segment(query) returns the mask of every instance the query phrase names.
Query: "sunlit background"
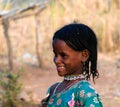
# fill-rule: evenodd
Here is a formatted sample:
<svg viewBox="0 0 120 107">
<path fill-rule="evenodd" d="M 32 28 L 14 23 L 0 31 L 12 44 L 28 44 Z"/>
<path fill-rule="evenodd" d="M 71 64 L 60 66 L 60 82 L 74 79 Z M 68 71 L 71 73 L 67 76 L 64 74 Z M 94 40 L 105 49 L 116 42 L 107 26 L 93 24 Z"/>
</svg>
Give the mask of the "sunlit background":
<svg viewBox="0 0 120 107">
<path fill-rule="evenodd" d="M 6 75 L 11 75 L 16 76 L 16 73 L 21 67 L 23 71 L 19 78 L 15 78 L 18 83 L 16 84 L 20 85 L 19 82 L 23 84 L 17 95 L 15 94 L 17 99 L 20 99 L 20 103 L 25 102 L 34 102 L 29 104 L 33 105 L 38 104 L 43 97 L 44 97 L 48 87 L 52 84 L 60 80 L 61 80 L 56 73 L 55 67 L 53 63 L 53 56 L 51 43 L 52 41 L 52 37 L 55 31 L 61 27 L 72 22 L 77 21 L 80 23 L 83 23 L 91 27 L 95 32 L 98 38 L 98 49 L 99 53 L 98 58 L 98 67 L 100 74 L 100 78 L 93 85 L 100 94 L 103 102 L 104 107 L 120 107 L 120 63 L 120 4 L 120 0 L 76 0 L 0 0 L 0 72 L 7 71 Z M 14 104 L 14 97 L 11 95 L 13 99 L 11 100 L 7 97 L 4 98 L 9 99 L 5 101 L 1 99 L 5 95 L 0 93 L 0 102 L 4 102 L 8 104 L 9 100 Z M 0 91 L 5 87 L 1 85 Z M 20 107 L 16 104 L 16 105 L 11 107 Z M 6 78 L 6 76 L 1 76 L 1 78 Z M 1 82 L 6 83 L 6 79 Z M 14 81 L 12 84 L 15 85 Z M 7 82 L 9 85 L 9 80 Z M 5 103 L 0 103 L 1 105 Z M 5 106 L 10 107 L 12 106 Z M 27 106 L 30 107 L 30 105 Z M 20 106 L 21 107 L 25 106 Z"/>
</svg>

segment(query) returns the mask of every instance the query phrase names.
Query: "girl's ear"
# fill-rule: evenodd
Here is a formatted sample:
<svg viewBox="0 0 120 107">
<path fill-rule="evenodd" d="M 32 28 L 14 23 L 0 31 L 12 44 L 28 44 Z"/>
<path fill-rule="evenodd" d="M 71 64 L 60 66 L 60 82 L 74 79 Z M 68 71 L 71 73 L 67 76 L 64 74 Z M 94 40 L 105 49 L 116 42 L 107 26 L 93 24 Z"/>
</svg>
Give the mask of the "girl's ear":
<svg viewBox="0 0 120 107">
<path fill-rule="evenodd" d="M 81 58 L 82 62 L 86 62 L 88 59 L 90 55 L 90 52 L 86 49 L 81 52 L 82 56 L 82 60 Z"/>
</svg>

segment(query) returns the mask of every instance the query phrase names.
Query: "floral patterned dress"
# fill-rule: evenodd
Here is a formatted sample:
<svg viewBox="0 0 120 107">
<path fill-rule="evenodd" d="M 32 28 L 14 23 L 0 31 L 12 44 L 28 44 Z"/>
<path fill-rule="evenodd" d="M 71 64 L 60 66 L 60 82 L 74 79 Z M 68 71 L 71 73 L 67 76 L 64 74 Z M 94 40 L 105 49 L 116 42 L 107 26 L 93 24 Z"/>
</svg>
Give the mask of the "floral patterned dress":
<svg viewBox="0 0 120 107">
<path fill-rule="evenodd" d="M 62 92 L 55 94 L 52 95 L 49 99 L 47 105 L 47 107 L 103 107 L 99 96 L 97 92 L 96 93 L 95 89 L 92 88 L 89 82 L 85 80 L 82 80 L 72 86 L 68 89 Z M 50 87 L 48 90 L 48 95 L 50 92 Z"/>
</svg>

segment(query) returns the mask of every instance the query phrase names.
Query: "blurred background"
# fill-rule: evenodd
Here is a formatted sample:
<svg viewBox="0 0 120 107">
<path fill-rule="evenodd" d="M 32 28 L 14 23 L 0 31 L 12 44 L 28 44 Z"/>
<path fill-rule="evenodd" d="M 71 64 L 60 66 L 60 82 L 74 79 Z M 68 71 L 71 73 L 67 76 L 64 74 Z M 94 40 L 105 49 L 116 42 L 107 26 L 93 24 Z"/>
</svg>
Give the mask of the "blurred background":
<svg viewBox="0 0 120 107">
<path fill-rule="evenodd" d="M 91 27 L 95 32 L 98 38 L 98 52 L 99 50 L 98 59 L 98 69 L 100 73 L 100 77 L 93 86 L 100 93 L 103 103 L 104 107 L 120 107 L 120 45 L 120 0 L 90 0 L 92 1 L 84 0 L 0 0 L 0 71 L 1 75 L 0 90 L 0 104 L 4 107 L 36 107 L 45 95 L 48 87 L 52 84 L 63 79 L 58 77 L 53 62 L 53 55 L 51 43 L 54 32 L 61 27 L 74 21 L 78 21 L 79 23 L 83 23 Z M 5 101 L 1 100 L 5 96 Z M 13 106 L 7 106 L 11 104 Z M 11 84 L 11 86 L 8 85 Z"/>
</svg>

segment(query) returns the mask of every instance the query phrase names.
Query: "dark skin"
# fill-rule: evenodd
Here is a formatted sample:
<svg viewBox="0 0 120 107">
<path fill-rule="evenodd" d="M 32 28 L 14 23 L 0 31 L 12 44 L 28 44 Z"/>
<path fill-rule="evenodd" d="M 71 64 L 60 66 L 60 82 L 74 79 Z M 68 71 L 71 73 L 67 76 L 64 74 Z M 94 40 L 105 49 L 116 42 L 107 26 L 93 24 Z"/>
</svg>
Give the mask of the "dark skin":
<svg viewBox="0 0 120 107">
<path fill-rule="evenodd" d="M 54 55 L 54 62 L 56 66 L 58 74 L 58 75 L 64 77 L 66 75 L 77 75 L 82 74 L 83 70 L 82 72 L 83 68 L 83 62 L 86 62 L 89 57 L 89 51 L 86 49 L 82 51 L 76 51 L 69 47 L 64 41 L 58 39 L 54 39 L 56 40 L 53 40 L 53 45 L 52 43 Z M 57 88 L 55 93 L 58 93 L 66 90 L 71 87 L 71 86 L 81 80 L 79 79 L 75 80 L 69 81 L 68 80 L 64 80 Z M 51 89 L 51 96 L 53 92 L 53 91 L 55 88 L 57 84 L 56 84 L 52 86 Z"/>
</svg>

